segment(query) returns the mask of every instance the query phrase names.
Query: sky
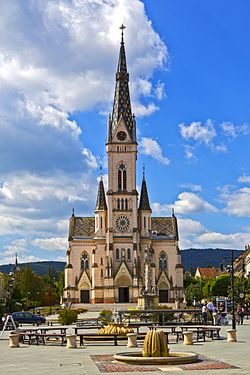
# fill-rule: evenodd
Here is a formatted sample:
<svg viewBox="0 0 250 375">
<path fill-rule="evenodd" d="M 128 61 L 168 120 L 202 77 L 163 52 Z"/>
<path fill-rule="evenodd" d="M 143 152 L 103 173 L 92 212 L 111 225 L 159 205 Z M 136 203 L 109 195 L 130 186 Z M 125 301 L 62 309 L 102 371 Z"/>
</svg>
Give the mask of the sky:
<svg viewBox="0 0 250 375">
<path fill-rule="evenodd" d="M 145 164 L 147 187 L 154 216 L 169 216 L 173 207 L 178 220 L 180 236 L 180 248 L 226 248 L 243 249 L 250 240 L 250 174 L 249 157 L 250 135 L 250 50 L 249 45 L 250 25 L 249 21 L 250 3 L 246 1 L 222 0 L 42 0 L 12 0 L 0 2 L 0 254 L 0 264 L 13 263 L 16 252 L 20 262 L 46 260 L 65 260 L 69 219 L 73 207 L 77 216 L 93 216 L 101 164 L 106 182 L 107 160 L 105 145 L 108 115 L 112 110 L 120 37 L 119 25 L 125 24 L 125 41 L 132 107 L 137 120 L 138 149 L 137 176 L 138 192 L 141 184 L 143 164 Z"/>
</svg>

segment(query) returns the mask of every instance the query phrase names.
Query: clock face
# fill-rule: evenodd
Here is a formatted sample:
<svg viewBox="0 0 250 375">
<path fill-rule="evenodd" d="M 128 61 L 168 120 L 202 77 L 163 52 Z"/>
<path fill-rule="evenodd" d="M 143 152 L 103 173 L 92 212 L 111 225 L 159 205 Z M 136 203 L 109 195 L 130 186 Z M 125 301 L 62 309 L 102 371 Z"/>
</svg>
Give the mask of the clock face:
<svg viewBox="0 0 250 375">
<path fill-rule="evenodd" d="M 120 141 L 125 141 L 127 137 L 127 134 L 123 131 L 119 131 L 117 134 L 117 139 Z"/>
<path fill-rule="evenodd" d="M 128 217 L 124 215 L 120 215 L 116 220 L 116 226 L 120 231 L 124 231 L 129 229 L 130 225 L 130 221 Z"/>
</svg>

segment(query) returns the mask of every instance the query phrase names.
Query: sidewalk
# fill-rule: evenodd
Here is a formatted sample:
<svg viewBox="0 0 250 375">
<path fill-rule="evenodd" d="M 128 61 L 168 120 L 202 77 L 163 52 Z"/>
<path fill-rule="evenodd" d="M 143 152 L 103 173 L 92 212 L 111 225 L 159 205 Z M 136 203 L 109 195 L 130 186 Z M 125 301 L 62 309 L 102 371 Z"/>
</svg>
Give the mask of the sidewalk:
<svg viewBox="0 0 250 375">
<path fill-rule="evenodd" d="M 11 375 L 17 374 L 22 375 L 32 374 L 37 375 L 56 375 L 63 374 L 72 375 L 89 374 L 100 375 L 99 367 L 103 373 L 107 372 L 99 358 L 103 358 L 103 362 L 107 356 L 120 352 L 132 351 L 124 343 L 116 347 L 111 344 L 93 345 L 87 345 L 86 347 L 70 350 L 65 347 L 49 345 L 45 346 L 41 345 L 23 345 L 19 348 L 14 348 L 10 349 L 8 346 L 8 332 L 4 332 L 5 339 L 0 341 L 0 372 L 4 374 Z M 182 343 L 170 345 L 170 351 L 191 351 L 240 368 L 233 368 L 212 370 L 182 370 L 174 368 L 163 368 L 153 371 L 148 371 L 150 369 L 139 371 L 133 365 L 133 372 L 124 372 L 124 365 L 120 366 L 121 371 L 113 372 L 115 368 L 120 368 L 112 365 L 111 360 L 108 368 L 115 374 L 131 375 L 138 373 L 142 373 L 146 371 L 155 375 L 162 374 L 165 372 L 171 373 L 180 372 L 184 374 L 205 375 L 225 374 L 230 375 L 250 375 L 250 369 L 249 351 L 250 343 L 250 320 L 245 320 L 244 325 L 237 327 L 238 343 L 229 343 L 225 340 L 214 340 L 196 343 L 192 346 L 183 346 Z M 226 331 L 231 326 L 226 326 L 222 328 L 221 336 L 226 337 Z"/>
</svg>

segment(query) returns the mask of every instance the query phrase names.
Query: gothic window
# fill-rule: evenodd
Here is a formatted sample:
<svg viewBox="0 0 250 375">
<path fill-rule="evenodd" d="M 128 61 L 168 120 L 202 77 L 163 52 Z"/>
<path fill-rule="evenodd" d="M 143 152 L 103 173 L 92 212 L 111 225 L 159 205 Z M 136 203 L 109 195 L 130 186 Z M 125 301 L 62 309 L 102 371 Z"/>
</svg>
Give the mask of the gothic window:
<svg viewBox="0 0 250 375">
<path fill-rule="evenodd" d="M 81 257 L 81 268 L 82 270 L 86 270 L 89 269 L 89 257 L 87 253 L 88 252 L 84 252 Z"/>
<path fill-rule="evenodd" d="M 123 190 L 127 190 L 127 174 L 125 169 L 123 172 Z"/>
<path fill-rule="evenodd" d="M 120 253 L 118 247 L 116 250 L 116 260 L 119 260 L 120 258 Z"/>
<path fill-rule="evenodd" d="M 103 269 L 101 269 L 101 277 L 103 277 Z"/>
<path fill-rule="evenodd" d="M 127 260 L 130 261 L 131 261 L 131 250 L 129 247 L 127 250 Z"/>
<path fill-rule="evenodd" d="M 146 217 L 144 215 L 144 228 L 146 228 Z"/>
<path fill-rule="evenodd" d="M 117 203 L 117 209 L 120 210 L 120 198 L 118 198 Z"/>
<path fill-rule="evenodd" d="M 124 210 L 124 199 L 122 197 L 121 202 L 121 209 Z"/>
<path fill-rule="evenodd" d="M 118 190 L 121 190 L 122 188 L 122 171 L 120 170 L 118 170 Z"/>
<path fill-rule="evenodd" d="M 103 264 L 103 258 L 101 256 L 100 263 L 102 266 Z"/>
<path fill-rule="evenodd" d="M 125 202 L 125 210 L 128 210 L 128 199 L 126 197 Z"/>
<path fill-rule="evenodd" d="M 127 188 L 127 178 L 126 167 L 124 163 L 122 161 L 119 165 L 118 170 L 118 190 L 126 190 Z"/>
<path fill-rule="evenodd" d="M 100 225 L 102 229 L 103 221 L 101 216 L 100 220 L 100 224 L 102 225 Z"/>
<path fill-rule="evenodd" d="M 159 269 L 162 270 L 167 270 L 167 256 L 165 252 L 163 250 L 160 254 L 159 259 Z"/>
</svg>

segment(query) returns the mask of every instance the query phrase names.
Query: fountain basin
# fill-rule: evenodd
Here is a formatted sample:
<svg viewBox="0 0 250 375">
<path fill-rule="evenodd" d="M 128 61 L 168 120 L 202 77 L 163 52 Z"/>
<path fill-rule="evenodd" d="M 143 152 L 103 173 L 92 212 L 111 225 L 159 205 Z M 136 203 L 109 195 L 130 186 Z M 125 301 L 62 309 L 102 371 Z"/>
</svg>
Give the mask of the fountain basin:
<svg viewBox="0 0 250 375">
<path fill-rule="evenodd" d="M 198 354 L 189 352 L 171 352 L 168 357 L 143 357 L 141 352 L 126 352 L 122 353 L 118 353 L 113 356 L 114 359 L 120 362 L 137 365 L 174 365 L 183 364 L 194 363 L 198 361 Z"/>
</svg>

